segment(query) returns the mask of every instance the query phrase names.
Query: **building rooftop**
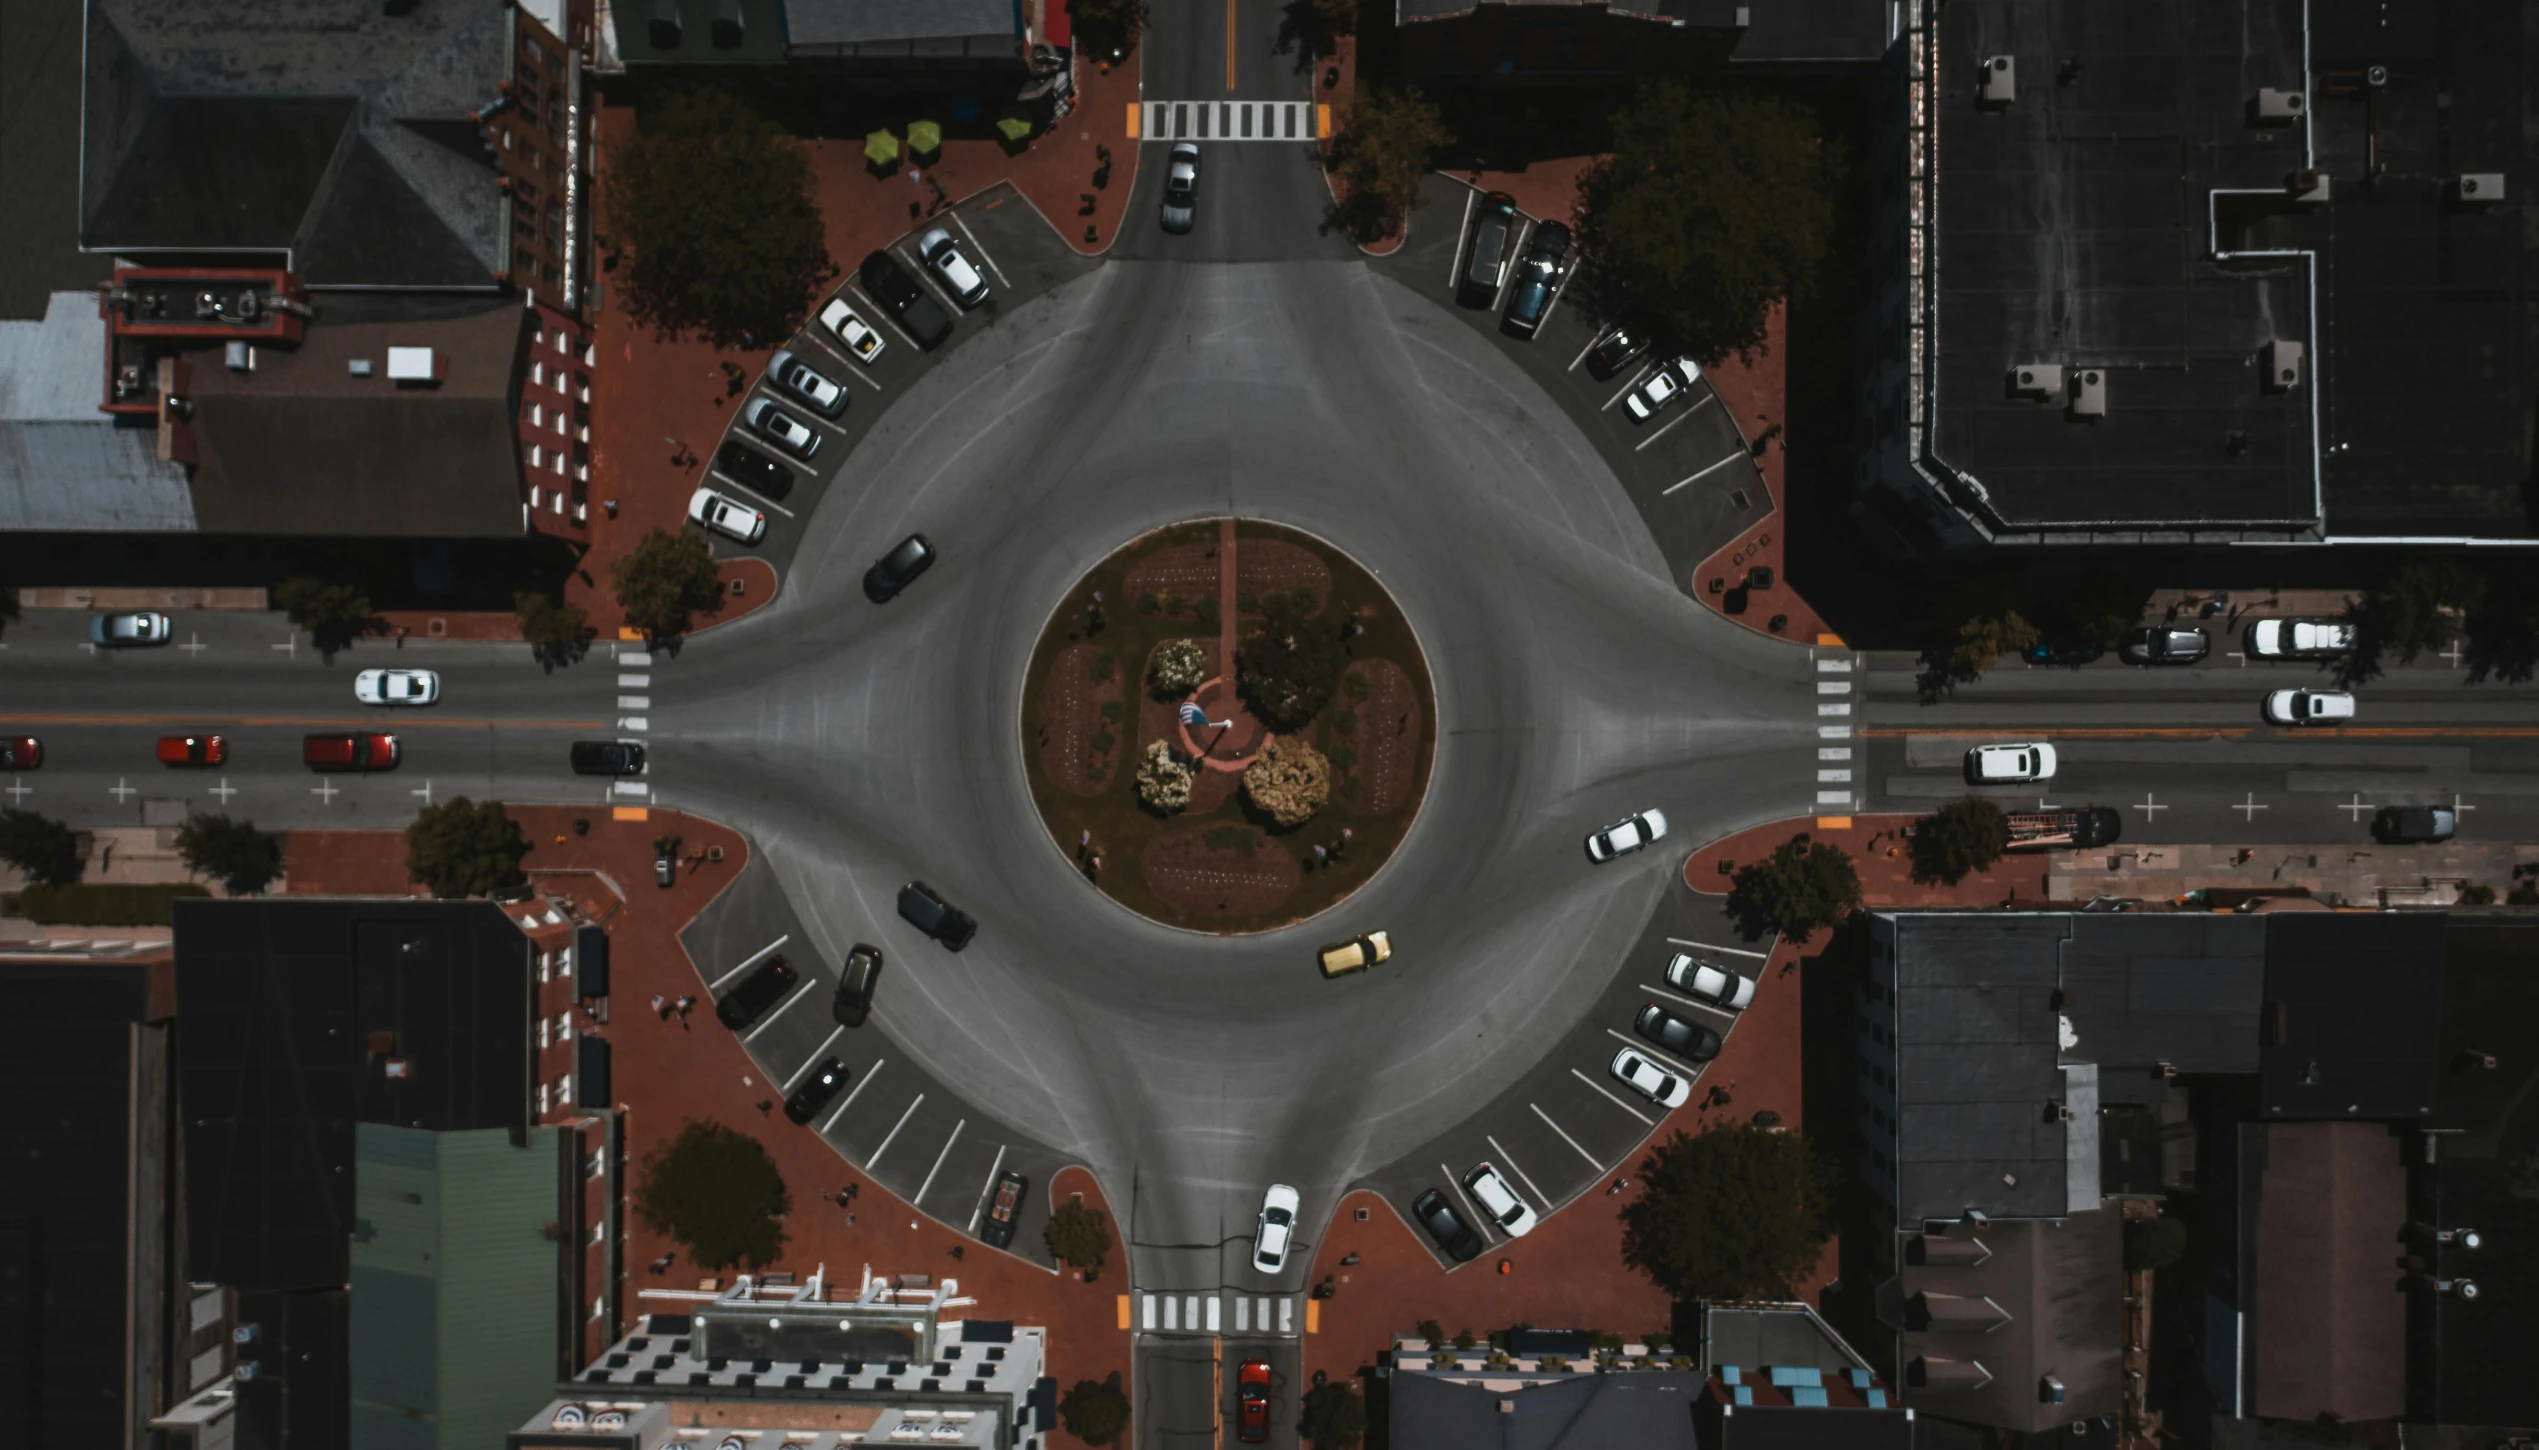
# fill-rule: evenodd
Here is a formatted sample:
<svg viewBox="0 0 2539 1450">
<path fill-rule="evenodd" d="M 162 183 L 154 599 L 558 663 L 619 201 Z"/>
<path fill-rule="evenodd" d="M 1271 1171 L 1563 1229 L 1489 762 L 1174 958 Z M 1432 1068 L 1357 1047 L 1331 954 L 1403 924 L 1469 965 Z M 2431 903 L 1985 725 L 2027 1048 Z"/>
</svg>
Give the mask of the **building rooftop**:
<svg viewBox="0 0 2539 1450">
<path fill-rule="evenodd" d="M 2098 1063 L 2102 1076 L 2102 1096 L 2111 1095 L 2110 1078 L 2134 1079 L 2167 1063 L 2183 1074 L 2257 1072 L 2268 918 L 2210 913 L 2074 915 L 2060 956 L 2061 1009 L 2079 1042 L 2066 1053 Z"/>
<path fill-rule="evenodd" d="M 880 47 L 883 53 L 927 54 L 966 43 L 1000 46 L 1009 53 L 1019 50 L 1023 35 L 1022 7 L 1013 0 L 788 0 L 784 13 L 793 50 Z"/>
<path fill-rule="evenodd" d="M 1706 1382 L 1700 1374 L 1674 1371 L 1576 1372 L 1537 1378 L 1397 1366 L 1390 1380 L 1390 1444 L 1398 1450 L 1468 1450 L 1479 1445 L 1504 1450 L 1597 1450 L 1628 1445 L 1635 1450 L 1695 1450 L 1694 1408 Z"/>
<path fill-rule="evenodd" d="M 2268 916 L 2265 978 L 2267 1037 L 2261 1050 L 2259 1095 L 2263 1114 L 2270 1119 L 2328 1118 L 2411 1119 L 2430 1115 L 2437 1089 L 2446 918 L 2441 912 L 2287 914 Z"/>
<path fill-rule="evenodd" d="M 1949 1224 L 1943 1232 L 1907 1233 L 1900 1277 L 1906 1397 L 1920 1411 L 2027 1433 L 2116 1413 L 2122 1398 L 2126 1329 L 2121 1217 L 2113 1208 L 2094 1208 L 2062 1219 Z"/>
<path fill-rule="evenodd" d="M 97 409 L 107 358 L 106 330 L 98 318 L 95 292 L 53 293 L 41 321 L 0 320 L 0 529 L 55 531 L 173 531 L 195 527 L 194 505 L 184 465 L 157 457 L 157 429 L 146 420 L 120 420 Z"/>
<path fill-rule="evenodd" d="M 2393 1290 L 2408 1206 L 2400 1140 L 2387 1124 L 2339 1122 L 2277 1123 L 2252 1131 L 2241 1180 L 2255 1185 L 2256 1210 L 2244 1261 L 2254 1262 L 2253 1353 L 2248 1385 L 2250 1414 L 2279 1420 L 2361 1422 L 2398 1419 L 2405 1411 L 2405 1298 Z"/>
</svg>

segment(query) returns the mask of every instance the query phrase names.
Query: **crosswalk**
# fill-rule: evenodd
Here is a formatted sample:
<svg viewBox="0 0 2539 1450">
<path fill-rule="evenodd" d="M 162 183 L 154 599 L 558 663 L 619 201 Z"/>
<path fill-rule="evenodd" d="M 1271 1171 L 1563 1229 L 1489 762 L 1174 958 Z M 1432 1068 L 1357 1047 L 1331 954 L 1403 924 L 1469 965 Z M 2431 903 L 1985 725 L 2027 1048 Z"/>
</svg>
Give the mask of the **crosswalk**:
<svg viewBox="0 0 2539 1450">
<path fill-rule="evenodd" d="M 652 659 L 648 650 L 620 646 L 617 651 L 616 706 L 622 713 L 615 723 L 623 739 L 648 734 Z M 639 808 L 649 804 L 652 790 L 647 779 L 619 779 L 610 784 L 610 800 L 614 805 Z"/>
<path fill-rule="evenodd" d="M 1131 138 L 1155 141 L 1312 141 L 1331 135 L 1330 106 L 1321 103 L 1205 100 L 1201 101 L 1148 101 L 1129 103 L 1127 123 Z"/>
<path fill-rule="evenodd" d="M 1192 1294 L 1148 1292 L 1141 1294 L 1140 1331 L 1149 1333 L 1238 1334 L 1293 1336 L 1297 1333 L 1297 1297 L 1226 1293 Z"/>
<path fill-rule="evenodd" d="M 1857 730 L 1855 657 L 1849 653 L 1819 653 L 1815 657 L 1815 686 L 1818 745 L 1815 802 L 1820 813 L 1830 809 L 1849 810 L 1856 806 L 1855 761 Z"/>
</svg>

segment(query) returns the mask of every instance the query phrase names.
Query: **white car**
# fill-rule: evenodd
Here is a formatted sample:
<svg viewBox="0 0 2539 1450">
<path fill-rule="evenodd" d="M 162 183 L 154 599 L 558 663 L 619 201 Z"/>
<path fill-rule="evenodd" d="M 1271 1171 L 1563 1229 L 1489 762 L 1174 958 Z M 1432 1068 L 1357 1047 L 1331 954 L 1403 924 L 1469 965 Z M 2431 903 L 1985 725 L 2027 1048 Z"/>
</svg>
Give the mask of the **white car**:
<svg viewBox="0 0 2539 1450">
<path fill-rule="evenodd" d="M 843 386 L 808 364 L 789 350 L 780 350 L 771 356 L 766 376 L 776 386 L 795 397 L 823 416 L 834 419 L 844 412 L 851 398 Z"/>
<path fill-rule="evenodd" d="M 731 497 L 708 487 L 698 487 L 692 496 L 688 512 L 689 519 L 710 531 L 746 544 L 755 544 L 763 537 L 766 527 L 766 516 Z"/>
<path fill-rule="evenodd" d="M 1198 184 L 1200 150 L 1194 143 L 1180 142 L 1173 146 L 1168 156 L 1160 212 L 1160 226 L 1168 233 L 1185 234 L 1195 226 L 1195 207 Z"/>
<path fill-rule="evenodd" d="M 1536 1213 L 1509 1185 L 1492 1164 L 1485 1161 L 1470 1172 L 1464 1180 L 1464 1185 L 1485 1214 L 1511 1238 L 1525 1236 L 1537 1223 Z"/>
<path fill-rule="evenodd" d="M 1592 861 L 1603 862 L 1640 849 L 1663 837 L 1667 830 L 1667 821 L 1661 810 L 1651 809 L 1626 818 L 1604 829 L 1590 834 L 1586 839 L 1587 854 Z"/>
<path fill-rule="evenodd" d="M 1753 1000 L 1757 984 L 1753 979 L 1697 959 L 1688 954 L 1675 953 L 1664 971 L 1665 980 L 1679 991 L 1725 1010 L 1742 1012 Z"/>
<path fill-rule="evenodd" d="M 1965 756 L 1965 777 L 1970 784 L 1982 785 L 2042 782 L 2054 776 L 2058 762 L 2057 753 L 2051 743 L 2029 743 L 1985 745 L 1970 749 Z"/>
<path fill-rule="evenodd" d="M 842 297 L 829 302 L 820 315 L 820 322 L 832 332 L 846 349 L 860 364 L 871 365 L 885 349 L 886 339 L 866 323 Z"/>
<path fill-rule="evenodd" d="M 770 398 L 752 398 L 744 410 L 744 420 L 753 431 L 801 460 L 809 460 L 818 453 L 822 440 L 807 424 L 787 413 Z"/>
<path fill-rule="evenodd" d="M 2247 632 L 2248 652 L 2253 656 L 2264 658 L 2331 658 L 2348 652 L 2354 646 L 2355 632 L 2353 626 L 2335 621 L 2268 619 L 2256 622 Z"/>
<path fill-rule="evenodd" d="M 107 648 L 164 645 L 171 636 L 172 623 L 167 615 L 152 611 L 140 611 L 92 615 L 89 626 L 89 638 L 94 645 Z"/>
<path fill-rule="evenodd" d="M 987 283 L 977 268 L 962 252 L 950 232 L 938 226 L 929 230 L 918 239 L 917 248 L 920 255 L 964 309 L 974 308 L 987 298 L 989 291 Z"/>
<path fill-rule="evenodd" d="M 1696 362 L 1688 357 L 1680 357 L 1671 362 L 1661 364 L 1637 387 L 1625 396 L 1625 405 L 1635 422 L 1645 422 L 1700 380 L 1701 372 Z"/>
<path fill-rule="evenodd" d="M 1624 1048 L 1612 1061 L 1610 1070 L 1613 1076 L 1627 1086 L 1663 1107 L 1671 1109 L 1680 1107 L 1689 1099 L 1690 1081 L 1666 1071 L 1635 1049 Z"/>
<path fill-rule="evenodd" d="M 390 706 L 421 706 L 436 703 L 440 695 L 440 684 L 437 673 L 427 670 L 387 669 L 362 670 L 356 675 L 354 687 L 357 700 L 362 704 Z"/>
<path fill-rule="evenodd" d="M 2272 691 L 2266 698 L 2264 712 L 2267 719 L 2275 724 L 2288 726 L 2329 725 L 2354 719 L 2356 707 L 2355 697 L 2347 691 L 2286 690 Z"/>
<path fill-rule="evenodd" d="M 1281 1184 L 1273 1184 L 1267 1189 L 1256 1229 L 1256 1244 L 1253 1258 L 1254 1268 L 1265 1273 L 1277 1273 L 1283 1268 L 1293 1237 L 1300 1198 L 1296 1188 Z"/>
</svg>

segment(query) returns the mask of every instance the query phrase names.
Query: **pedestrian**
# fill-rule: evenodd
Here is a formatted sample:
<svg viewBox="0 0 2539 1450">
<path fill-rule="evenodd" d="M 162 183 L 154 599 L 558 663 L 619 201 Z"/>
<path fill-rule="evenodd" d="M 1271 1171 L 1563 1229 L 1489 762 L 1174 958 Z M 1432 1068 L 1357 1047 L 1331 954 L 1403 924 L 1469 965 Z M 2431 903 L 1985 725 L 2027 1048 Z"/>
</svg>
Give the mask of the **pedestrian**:
<svg viewBox="0 0 2539 1450">
<path fill-rule="evenodd" d="M 617 518 L 619 510 L 618 500 L 610 499 L 604 501 L 603 505 L 606 516 L 612 519 Z"/>
<path fill-rule="evenodd" d="M 949 1249 L 949 1256 L 958 1261 L 965 1259 L 965 1246 L 956 1244 Z"/>
<path fill-rule="evenodd" d="M 661 994 L 655 993 L 652 998 L 652 1008 L 656 1014 L 666 1020 L 667 1016 L 665 1009 L 665 997 Z"/>
<path fill-rule="evenodd" d="M 855 1213 L 850 1209 L 846 1214 L 846 1224 L 850 1227 L 854 1226 L 856 1219 Z"/>
<path fill-rule="evenodd" d="M 692 995 L 683 995 L 676 1001 L 676 1012 L 684 1020 L 689 1014 L 697 999 Z"/>
<path fill-rule="evenodd" d="M 770 1114 L 774 1105 L 773 1099 L 762 1099 L 756 1105 L 757 1109 L 764 1115 Z"/>
</svg>

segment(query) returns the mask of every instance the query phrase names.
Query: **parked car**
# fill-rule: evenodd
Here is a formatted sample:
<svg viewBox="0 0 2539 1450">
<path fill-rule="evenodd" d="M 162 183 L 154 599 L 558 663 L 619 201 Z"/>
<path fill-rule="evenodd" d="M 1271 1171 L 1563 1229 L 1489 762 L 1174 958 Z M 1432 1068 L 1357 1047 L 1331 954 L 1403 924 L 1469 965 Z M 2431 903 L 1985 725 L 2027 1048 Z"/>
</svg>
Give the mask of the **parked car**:
<svg viewBox="0 0 2539 1450">
<path fill-rule="evenodd" d="M 1296 1189 L 1285 1184 L 1272 1184 L 1265 1192 L 1264 1201 L 1256 1222 L 1254 1268 L 1262 1273 L 1276 1273 L 1282 1270 L 1293 1238 L 1300 1197 Z"/>
<path fill-rule="evenodd" d="M 1464 1185 L 1480 1208 L 1511 1238 L 1524 1236 L 1535 1226 L 1537 1219 L 1535 1212 L 1490 1163 L 1485 1161 L 1466 1174 Z"/>
<path fill-rule="evenodd" d="M 898 911 L 902 917 L 947 948 L 957 952 L 967 945 L 977 931 L 977 923 L 965 913 L 952 906 L 921 881 L 911 881 L 899 891 L 897 901 Z"/>
<path fill-rule="evenodd" d="M 1433 1188 L 1418 1196 L 1413 1205 L 1413 1216 L 1438 1246 L 1454 1263 L 1466 1262 L 1477 1256 L 1484 1245 L 1475 1231 L 1463 1222 L 1441 1190 Z"/>
<path fill-rule="evenodd" d="M 858 280 L 864 289 L 899 325 L 922 350 L 933 350 L 953 330 L 950 315 L 885 251 L 870 252 L 859 267 Z"/>
<path fill-rule="evenodd" d="M 1636 1092 L 1669 1109 L 1680 1107 L 1689 1097 L 1689 1082 L 1661 1068 L 1638 1050 L 1626 1047 L 1618 1053 L 1609 1066 L 1612 1076 Z"/>
<path fill-rule="evenodd" d="M 990 289 L 980 270 L 962 251 L 960 245 L 946 227 L 935 227 L 922 234 L 916 244 L 919 255 L 963 309 L 975 308 L 988 298 Z"/>
<path fill-rule="evenodd" d="M 1319 954 L 1320 970 L 1328 978 L 1354 973 L 1388 961 L 1391 953 L 1388 932 L 1379 930 L 1324 948 Z"/>
<path fill-rule="evenodd" d="M 1625 818 L 1606 828 L 1589 834 L 1586 839 L 1586 850 L 1591 861 L 1604 862 L 1640 849 L 1665 836 L 1668 823 L 1662 811 L 1651 809 Z"/>
<path fill-rule="evenodd" d="M 440 697 L 440 682 L 436 672 L 427 670 L 393 669 L 367 669 L 356 673 L 354 688 L 357 701 L 364 704 L 390 706 L 424 706 L 436 703 Z"/>
<path fill-rule="evenodd" d="M 2332 725 L 2353 719 L 2356 711 L 2355 697 L 2351 692 L 2335 690 L 2286 690 L 2271 691 L 2266 697 L 2264 711 L 2266 718 L 2273 723 L 2287 726 Z"/>
<path fill-rule="evenodd" d="M 2372 831 L 2375 838 L 2388 844 L 2427 843 L 2451 840 L 2458 830 L 2456 808 L 2435 806 L 2393 806 L 2383 808 L 2375 814 Z"/>
<path fill-rule="evenodd" d="M 867 1020 L 884 959 L 879 949 L 868 944 L 858 943 L 852 947 L 843 966 L 833 999 L 832 1014 L 836 1022 L 845 1027 L 860 1027 Z"/>
<path fill-rule="evenodd" d="M 715 466 L 722 473 L 766 498 L 781 501 L 794 486 L 794 474 L 783 463 L 736 439 L 727 441 L 716 451 Z"/>
<path fill-rule="evenodd" d="M 1610 330 L 1587 354 L 1586 365 L 1591 375 L 1598 381 L 1606 381 L 1650 349 L 1653 334 L 1645 328 L 1637 325 L 1627 325 Z"/>
<path fill-rule="evenodd" d="M 160 736 L 156 748 L 156 758 L 164 765 L 186 767 L 215 766 L 226 763 L 227 751 L 225 738 L 217 735 Z"/>
<path fill-rule="evenodd" d="M 2353 625 L 2327 620 L 2265 619 L 2251 625 L 2246 634 L 2247 653 L 2253 657 L 2275 659 L 2331 659 L 2352 650 L 2356 638 Z"/>
<path fill-rule="evenodd" d="M 725 1026 L 736 1031 L 747 1027 L 780 1001 L 799 982 L 799 975 L 782 954 L 775 954 L 759 964 L 729 993 L 716 1003 L 716 1014 Z"/>
<path fill-rule="evenodd" d="M 869 600 L 877 604 L 888 602 L 930 567 L 937 557 L 929 540 L 922 534 L 911 534 L 873 564 L 864 575 L 863 588 Z"/>
<path fill-rule="evenodd" d="M 1488 306 L 1494 303 L 1504 277 L 1508 244 L 1518 227 L 1518 212 L 1513 198 L 1503 192 L 1487 192 L 1474 208 L 1469 256 L 1460 283 L 1472 305 Z"/>
<path fill-rule="evenodd" d="M 834 419 L 844 413 L 851 398 L 843 385 L 816 369 L 789 350 L 778 350 L 770 359 L 766 375 L 774 385 L 808 406 L 824 417 Z"/>
<path fill-rule="evenodd" d="M 982 1219 L 980 1235 L 983 1242 L 993 1247 L 1010 1247 L 1028 1188 L 1028 1177 L 1010 1170 L 1001 1171 L 996 1181 L 992 1200 Z"/>
<path fill-rule="evenodd" d="M 2205 657 L 2210 651 L 2210 638 L 2203 629 L 2162 626 L 2137 628 L 2126 635 L 2120 648 L 2120 657 L 2129 663 L 2159 665 L 2192 663 Z"/>
<path fill-rule="evenodd" d="M 1238 1416 L 1238 1440 L 1243 1443 L 1264 1443 L 1268 1439 L 1270 1426 L 1271 1367 L 1266 1361 L 1246 1360 L 1239 1367 L 1237 1381 Z"/>
<path fill-rule="evenodd" d="M 886 339 L 863 319 L 844 298 L 834 298 L 824 307 L 819 320 L 860 364 L 872 365 L 886 348 Z"/>
<path fill-rule="evenodd" d="M 1686 1062 L 1698 1065 L 1714 1059 L 1721 1047 L 1721 1039 L 1714 1029 L 1679 1017 L 1655 1004 L 1648 1004 L 1635 1016 L 1634 1029 L 1641 1037 Z"/>
<path fill-rule="evenodd" d="M 34 737 L 0 737 L 0 769 L 25 770 L 39 767 L 43 759 L 43 748 L 40 740 Z"/>
<path fill-rule="evenodd" d="M 1200 152 L 1196 143 L 1178 142 L 1169 151 L 1164 176 L 1159 224 L 1166 233 L 1187 234 L 1195 224 L 1195 208 L 1198 191 Z"/>
<path fill-rule="evenodd" d="M 1624 398 L 1625 407 L 1636 423 L 1645 423 L 1662 409 L 1685 394 L 1702 377 L 1698 365 L 1691 357 L 1680 357 L 1659 366 Z"/>
<path fill-rule="evenodd" d="M 709 487 L 700 486 L 693 492 L 688 511 L 688 519 L 709 531 L 746 544 L 756 544 L 763 538 L 766 528 L 766 516 L 734 498 Z"/>
<path fill-rule="evenodd" d="M 753 431 L 795 457 L 807 461 L 818 453 L 823 440 L 808 424 L 786 412 L 771 399 L 758 397 L 750 400 L 744 410 L 744 421 Z"/>
<path fill-rule="evenodd" d="M 89 640 L 100 648 L 118 648 L 163 645 L 171 638 L 172 622 L 166 614 L 150 611 L 133 611 L 92 615 L 89 626 Z"/>
<path fill-rule="evenodd" d="M 623 777 L 643 774 L 645 767 L 645 748 L 640 742 L 620 740 L 574 741 L 570 748 L 570 768 L 577 774 Z"/>
<path fill-rule="evenodd" d="M 1756 990 L 1756 980 L 1684 953 L 1674 953 L 1664 971 L 1664 978 L 1669 985 L 1689 996 L 1729 1011 L 1741 1011 L 1751 1004 Z"/>
<path fill-rule="evenodd" d="M 2105 649 L 2096 645 L 2041 640 L 2022 651 L 2022 657 L 2027 663 L 2042 666 L 2076 667 L 2096 661 L 2104 655 Z"/>
<path fill-rule="evenodd" d="M 2049 742 L 1983 745 L 1970 749 L 1965 756 L 1964 775 L 1970 785 L 1993 785 L 2041 782 L 2053 778 L 2058 764 L 2057 751 Z"/>
<path fill-rule="evenodd" d="M 348 734 L 312 734 L 304 737 L 303 760 L 308 767 L 323 771 L 375 771 L 393 769 L 401 759 L 400 744 L 393 735 L 381 733 L 352 733 Z"/>
<path fill-rule="evenodd" d="M 1516 275 L 1502 319 L 1504 328 L 1519 336 L 1531 338 L 1544 320 L 1566 269 L 1572 239 L 1568 228 L 1557 221 L 1545 221 L 1536 228 L 1517 264 Z"/>
<path fill-rule="evenodd" d="M 833 1099 L 850 1082 L 851 1074 L 847 1066 L 835 1056 L 822 1059 L 809 1077 L 787 1096 L 784 1107 L 787 1118 L 798 1124 L 805 1124 Z"/>
</svg>

